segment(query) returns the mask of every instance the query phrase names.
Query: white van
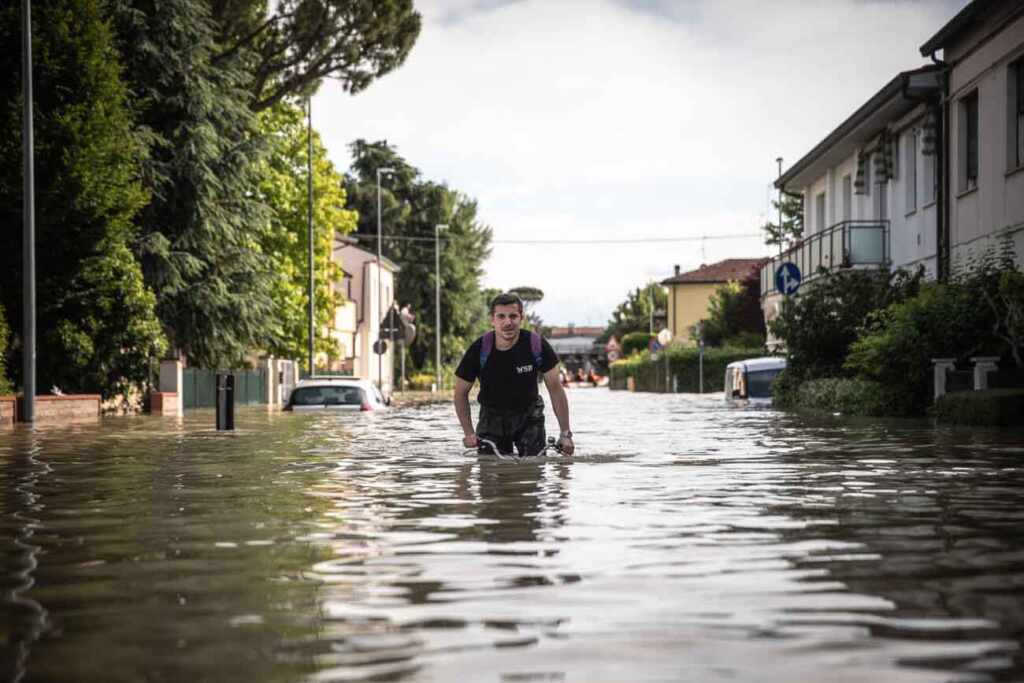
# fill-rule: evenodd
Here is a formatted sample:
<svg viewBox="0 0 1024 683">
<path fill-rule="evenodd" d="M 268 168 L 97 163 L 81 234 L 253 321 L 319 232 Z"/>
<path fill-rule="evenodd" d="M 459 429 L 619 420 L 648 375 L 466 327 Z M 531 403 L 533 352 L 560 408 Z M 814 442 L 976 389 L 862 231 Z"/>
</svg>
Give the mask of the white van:
<svg viewBox="0 0 1024 683">
<path fill-rule="evenodd" d="M 786 366 L 786 358 L 776 357 L 762 357 L 730 363 L 726 368 L 724 384 L 725 401 L 732 404 L 760 406 L 772 406 L 771 386 L 775 378 Z"/>
</svg>

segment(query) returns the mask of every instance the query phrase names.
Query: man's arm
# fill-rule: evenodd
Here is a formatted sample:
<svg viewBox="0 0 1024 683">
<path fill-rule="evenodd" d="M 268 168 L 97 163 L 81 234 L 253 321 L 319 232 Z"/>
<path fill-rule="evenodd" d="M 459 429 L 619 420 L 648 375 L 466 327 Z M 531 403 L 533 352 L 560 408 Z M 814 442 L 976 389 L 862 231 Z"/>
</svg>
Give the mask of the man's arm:
<svg viewBox="0 0 1024 683">
<path fill-rule="evenodd" d="M 479 442 L 473 426 L 472 422 L 469 398 L 469 393 L 473 384 L 457 376 L 455 376 L 454 401 L 455 411 L 464 433 L 463 444 L 468 448 L 477 447 Z"/>
<path fill-rule="evenodd" d="M 551 399 L 552 407 L 557 419 L 561 433 L 570 432 L 569 410 L 567 397 L 559 379 L 558 365 L 543 374 L 544 381 Z M 564 453 L 571 456 L 574 452 L 574 444 L 572 438 L 568 437 L 563 438 L 560 436 L 559 442 Z"/>
</svg>

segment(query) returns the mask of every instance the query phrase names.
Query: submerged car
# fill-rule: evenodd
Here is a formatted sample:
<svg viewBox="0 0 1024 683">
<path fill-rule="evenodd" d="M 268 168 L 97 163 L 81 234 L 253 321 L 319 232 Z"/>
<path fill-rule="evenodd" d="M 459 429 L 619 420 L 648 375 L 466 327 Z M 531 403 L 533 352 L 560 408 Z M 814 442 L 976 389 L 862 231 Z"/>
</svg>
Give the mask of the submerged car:
<svg viewBox="0 0 1024 683">
<path fill-rule="evenodd" d="M 724 386 L 726 402 L 741 405 L 772 406 L 772 384 L 777 376 L 786 366 L 786 358 L 776 357 L 760 357 L 731 363 L 726 367 Z"/>
<path fill-rule="evenodd" d="M 386 409 L 390 402 L 371 381 L 348 377 L 314 377 L 299 381 L 290 394 L 284 410 L 299 411 L 322 410 L 371 411 Z"/>
</svg>

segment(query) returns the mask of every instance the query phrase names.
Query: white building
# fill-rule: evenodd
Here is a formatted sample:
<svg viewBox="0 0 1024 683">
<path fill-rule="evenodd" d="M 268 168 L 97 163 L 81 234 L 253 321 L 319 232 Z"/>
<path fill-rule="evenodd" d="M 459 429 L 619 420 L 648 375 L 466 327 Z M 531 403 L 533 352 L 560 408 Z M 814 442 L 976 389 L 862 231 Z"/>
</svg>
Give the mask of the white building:
<svg viewBox="0 0 1024 683">
<path fill-rule="evenodd" d="M 1007 236 L 1013 242 L 1018 263 L 1024 258 L 1024 0 L 973 0 L 919 49 L 923 56 L 936 58 L 939 50 L 948 71 L 944 116 L 948 135 L 944 136 L 945 156 L 949 161 L 945 185 L 949 256 L 953 268 Z"/>
<path fill-rule="evenodd" d="M 896 76 L 778 179 L 776 187 L 803 200 L 804 238 L 764 266 L 761 277 L 762 307 L 769 322 L 777 315 L 783 295 L 775 289 L 774 275 L 781 261 L 794 262 L 807 283 L 836 268 L 924 268 L 928 277 L 943 279 L 973 255 L 996 247 L 1004 236 L 1013 240 L 1018 264 L 1024 260 L 1024 0 L 974 0 L 920 49 L 934 63 Z"/>
<path fill-rule="evenodd" d="M 385 395 L 390 394 L 393 388 L 394 348 L 389 344 L 386 353 L 379 355 L 374 352 L 373 345 L 379 336 L 380 324 L 395 300 L 396 276 L 401 268 L 387 258 L 381 258 L 379 271 L 376 255 L 355 245 L 354 240 L 338 238 L 332 257 L 345 273 L 343 282 L 336 285 L 351 305 L 340 307 L 336 313 L 335 328 L 332 332 L 352 355 L 346 364 L 354 376 L 380 382 Z"/>
<path fill-rule="evenodd" d="M 791 261 L 799 267 L 804 282 L 811 282 L 822 273 L 840 268 L 923 267 L 930 276 L 937 276 L 939 146 L 936 141 L 942 71 L 940 66 L 929 66 L 897 75 L 779 178 L 776 186 L 786 193 L 803 197 L 804 234 L 800 242 L 762 267 L 762 299 L 767 321 L 775 318 L 783 295 L 775 289 L 774 273 L 781 261 Z"/>
</svg>

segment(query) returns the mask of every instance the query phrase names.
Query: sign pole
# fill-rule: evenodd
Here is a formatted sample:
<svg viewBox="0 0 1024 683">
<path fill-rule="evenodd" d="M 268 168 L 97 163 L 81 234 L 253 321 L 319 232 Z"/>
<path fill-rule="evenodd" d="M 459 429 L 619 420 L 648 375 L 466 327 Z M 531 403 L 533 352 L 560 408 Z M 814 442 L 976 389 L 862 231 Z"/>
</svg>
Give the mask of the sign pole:
<svg viewBox="0 0 1024 683">
<path fill-rule="evenodd" d="M 35 412 L 36 378 L 36 305 L 34 198 L 34 162 L 33 117 L 31 0 L 22 0 L 23 34 L 23 133 L 23 161 L 24 165 L 23 198 L 23 387 L 24 400 L 22 420 L 33 423 Z"/>
</svg>

